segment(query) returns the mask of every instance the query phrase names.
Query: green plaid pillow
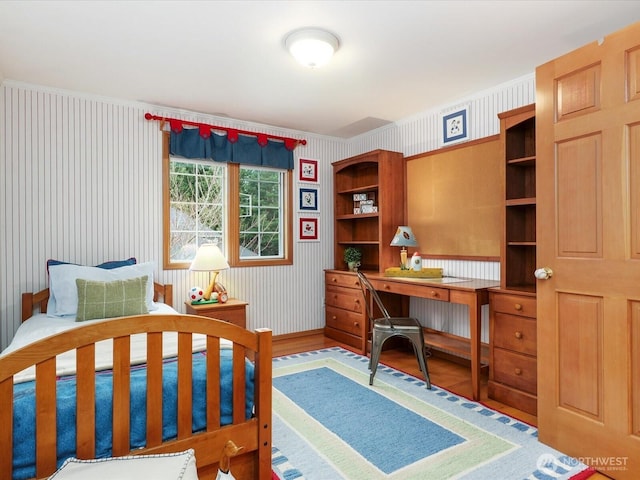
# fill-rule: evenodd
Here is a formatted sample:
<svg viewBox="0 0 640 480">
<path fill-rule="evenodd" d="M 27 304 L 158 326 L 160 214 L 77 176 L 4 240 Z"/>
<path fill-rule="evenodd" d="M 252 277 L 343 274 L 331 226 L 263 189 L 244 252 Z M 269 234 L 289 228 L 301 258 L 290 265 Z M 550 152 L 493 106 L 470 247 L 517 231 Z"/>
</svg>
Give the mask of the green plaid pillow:
<svg viewBox="0 0 640 480">
<path fill-rule="evenodd" d="M 118 317 L 148 313 L 145 296 L 147 287 L 148 275 L 135 278 L 106 282 L 76 279 L 78 295 L 78 305 L 76 321 L 82 321 L 94 319 Z"/>
</svg>

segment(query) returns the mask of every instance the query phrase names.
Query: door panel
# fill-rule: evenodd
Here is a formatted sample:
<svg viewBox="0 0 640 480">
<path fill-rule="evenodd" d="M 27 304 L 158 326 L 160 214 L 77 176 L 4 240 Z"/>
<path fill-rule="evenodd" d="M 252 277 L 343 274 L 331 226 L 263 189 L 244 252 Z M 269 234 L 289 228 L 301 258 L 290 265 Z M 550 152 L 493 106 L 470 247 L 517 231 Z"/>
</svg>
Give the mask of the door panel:
<svg viewBox="0 0 640 480">
<path fill-rule="evenodd" d="M 629 175 L 630 181 L 631 205 L 630 220 L 630 224 L 632 248 L 631 254 L 632 258 L 640 259 L 640 124 L 636 124 L 631 126 L 629 130 L 630 141 L 629 142 L 630 149 L 629 154 L 630 159 L 629 164 L 630 171 Z"/>
<path fill-rule="evenodd" d="M 603 377 L 602 358 L 602 298 L 566 293 L 558 293 L 558 339 L 559 364 L 563 366 L 559 373 L 559 397 L 558 406 L 572 410 L 576 414 L 602 421 L 602 381 Z"/>
<path fill-rule="evenodd" d="M 592 134 L 584 137 L 559 142 L 557 149 L 558 247 L 560 256 L 602 257 L 602 191 L 601 138 L 599 134 Z"/>
<path fill-rule="evenodd" d="M 632 434 L 637 437 L 640 437 L 640 392 L 638 388 L 633 388 L 634 380 L 640 378 L 640 301 L 632 301 L 630 304 L 630 315 L 632 338 L 632 342 L 631 349 L 632 355 L 631 359 L 632 365 L 631 371 L 632 373 L 630 382 L 631 386 L 632 397 L 631 401 L 632 405 Z"/>
<path fill-rule="evenodd" d="M 577 71 L 570 72 L 557 80 L 557 96 L 558 100 L 557 104 L 558 110 L 557 116 L 560 121 L 572 115 L 585 114 L 600 109 L 600 63 Z"/>
<path fill-rule="evenodd" d="M 538 267 L 551 267 L 554 276 L 537 282 L 538 392 L 538 427 L 541 441 L 591 464 L 608 476 L 618 479 L 637 479 L 640 472 L 640 107 L 640 23 L 608 36 L 600 43 L 595 42 L 539 67 L 536 72 L 536 121 L 537 249 Z"/>
</svg>

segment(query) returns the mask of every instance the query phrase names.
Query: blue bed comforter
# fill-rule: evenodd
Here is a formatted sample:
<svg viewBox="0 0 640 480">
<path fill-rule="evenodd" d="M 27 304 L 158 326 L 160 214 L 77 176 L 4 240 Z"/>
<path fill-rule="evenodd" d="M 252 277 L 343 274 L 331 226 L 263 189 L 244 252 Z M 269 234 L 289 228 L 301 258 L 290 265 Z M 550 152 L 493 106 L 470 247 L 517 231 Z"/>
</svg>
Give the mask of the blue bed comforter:
<svg viewBox="0 0 640 480">
<path fill-rule="evenodd" d="M 14 414 L 13 479 L 18 480 L 35 477 L 35 382 L 31 381 L 14 385 Z M 64 376 L 57 381 L 57 442 L 59 465 L 68 457 L 75 456 L 76 392 L 76 376 Z M 96 422 L 96 458 L 111 456 L 112 422 L 112 375 L 110 371 L 103 371 L 96 374 Z M 146 428 L 146 368 L 142 366 L 131 367 L 131 429 L 130 436 L 132 449 L 145 446 Z M 163 439 L 168 440 L 177 437 L 177 359 L 166 359 L 163 369 Z M 206 426 L 206 354 L 202 352 L 193 354 L 193 432 L 204 430 Z M 220 417 L 223 425 L 232 423 L 232 394 L 233 390 L 232 353 L 231 349 L 222 349 L 221 354 L 221 393 Z M 254 377 L 253 364 L 246 360 L 246 418 L 251 418 L 254 402 Z"/>
</svg>

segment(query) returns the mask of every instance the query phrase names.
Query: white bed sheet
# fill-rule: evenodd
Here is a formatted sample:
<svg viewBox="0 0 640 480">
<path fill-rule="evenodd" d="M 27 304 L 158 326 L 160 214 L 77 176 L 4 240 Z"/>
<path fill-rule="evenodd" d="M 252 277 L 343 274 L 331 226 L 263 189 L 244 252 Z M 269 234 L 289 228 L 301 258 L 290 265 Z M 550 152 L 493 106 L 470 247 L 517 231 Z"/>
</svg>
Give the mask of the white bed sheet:
<svg viewBox="0 0 640 480">
<path fill-rule="evenodd" d="M 80 322 L 76 322 L 74 317 L 52 317 L 45 314 L 37 314 L 22 323 L 8 347 L 0 353 L 0 358 L 18 349 L 44 338 L 93 323 L 104 321 L 106 319 L 99 319 Z M 113 367 L 112 355 L 113 351 L 112 340 L 107 340 L 96 343 L 95 355 L 96 371 L 109 369 Z M 146 334 L 131 335 L 131 365 L 146 363 Z M 76 352 L 72 350 L 57 356 L 56 371 L 58 376 L 76 374 Z M 167 358 L 177 355 L 177 334 L 173 332 L 164 332 L 163 337 L 163 357 Z M 35 367 L 31 367 L 20 372 L 14 376 L 14 383 L 26 382 L 35 379 Z M 149 312 L 150 315 L 180 314 L 176 310 L 166 304 L 156 303 L 157 309 Z M 193 337 L 193 352 L 201 351 L 206 348 L 206 337 L 196 333 Z M 221 338 L 221 348 L 232 348 L 231 342 Z"/>
</svg>

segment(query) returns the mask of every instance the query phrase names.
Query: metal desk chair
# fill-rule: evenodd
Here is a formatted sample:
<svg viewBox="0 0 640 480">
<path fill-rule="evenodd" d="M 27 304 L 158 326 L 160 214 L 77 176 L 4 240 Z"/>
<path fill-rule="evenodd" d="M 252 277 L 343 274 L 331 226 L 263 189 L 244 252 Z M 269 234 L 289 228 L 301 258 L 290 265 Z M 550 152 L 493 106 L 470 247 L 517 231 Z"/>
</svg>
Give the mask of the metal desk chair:
<svg viewBox="0 0 640 480">
<path fill-rule="evenodd" d="M 370 377 L 369 384 L 373 386 L 373 381 L 377 368 L 383 344 L 390 338 L 398 336 L 408 338 L 411 342 L 421 370 L 425 377 L 427 389 L 431 389 L 431 384 L 427 366 L 423 328 L 417 319 L 409 317 L 391 317 L 373 286 L 363 273 L 358 270 L 357 274 L 364 297 L 368 317 L 370 321 L 372 334 L 372 344 L 369 362 Z M 372 305 L 367 300 L 367 292 L 375 302 L 384 317 L 378 318 L 374 317 Z"/>
</svg>

